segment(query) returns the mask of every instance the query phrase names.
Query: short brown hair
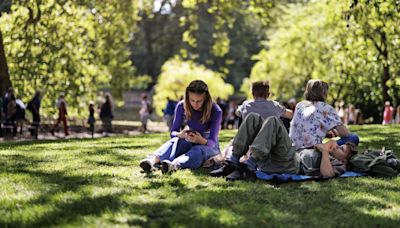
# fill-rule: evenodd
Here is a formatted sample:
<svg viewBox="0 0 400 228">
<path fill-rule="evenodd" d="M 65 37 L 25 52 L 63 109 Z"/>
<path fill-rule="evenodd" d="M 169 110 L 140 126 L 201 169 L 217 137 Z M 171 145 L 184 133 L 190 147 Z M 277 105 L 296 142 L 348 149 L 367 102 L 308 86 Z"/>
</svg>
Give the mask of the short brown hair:
<svg viewBox="0 0 400 228">
<path fill-rule="evenodd" d="M 357 148 L 355 144 L 351 142 L 346 142 L 345 145 L 346 145 L 350 148 L 350 152 L 348 156 L 348 160 L 349 159 L 354 156 L 354 155 L 358 153 Z"/>
<path fill-rule="evenodd" d="M 254 98 L 262 97 L 264 98 L 268 98 L 269 96 L 269 90 L 270 86 L 269 85 L 269 81 L 255 81 L 257 82 L 253 82 L 251 88 L 252 86 L 252 93 Z"/>
<path fill-rule="evenodd" d="M 306 88 L 304 94 L 304 98 L 309 101 L 320 101 L 325 102 L 327 95 L 329 87 L 329 85 L 325 82 L 321 80 L 317 79 L 312 79 L 307 82 Z"/>
</svg>

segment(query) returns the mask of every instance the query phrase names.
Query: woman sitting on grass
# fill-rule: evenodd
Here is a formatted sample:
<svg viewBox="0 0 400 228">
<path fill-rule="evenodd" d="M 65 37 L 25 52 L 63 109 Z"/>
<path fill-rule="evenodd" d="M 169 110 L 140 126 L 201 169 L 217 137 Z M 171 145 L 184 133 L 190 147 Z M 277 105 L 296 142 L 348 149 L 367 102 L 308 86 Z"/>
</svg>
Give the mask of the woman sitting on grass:
<svg viewBox="0 0 400 228">
<path fill-rule="evenodd" d="M 185 99 L 177 104 L 173 123 L 171 131 L 171 139 L 159 148 L 155 153 L 150 155 L 145 159 L 140 162 L 140 167 L 146 172 L 150 172 L 154 169 L 154 165 L 161 163 L 161 167 L 162 173 L 169 173 L 176 170 L 185 168 L 196 169 L 200 167 L 204 162 L 213 157 L 220 154 L 220 150 L 218 140 L 218 134 L 220 129 L 222 118 L 222 110 L 217 104 L 213 102 L 206 83 L 200 80 L 195 80 L 190 83 L 185 92 Z M 187 124 L 190 130 L 180 130 L 184 120 Z"/>
<path fill-rule="evenodd" d="M 304 94 L 305 100 L 299 102 L 296 106 L 294 115 L 290 125 L 289 136 L 295 145 L 296 150 L 310 148 L 317 144 L 321 144 L 323 140 L 327 135 L 328 133 L 332 133 L 332 136 L 339 136 L 340 138 L 337 142 L 340 146 L 347 142 L 351 142 L 358 146 L 359 140 L 358 135 L 351 134 L 343 123 L 337 111 L 330 105 L 325 102 L 326 101 L 329 87 L 327 83 L 321 80 L 315 79 L 317 80 L 308 80 Z"/>
</svg>

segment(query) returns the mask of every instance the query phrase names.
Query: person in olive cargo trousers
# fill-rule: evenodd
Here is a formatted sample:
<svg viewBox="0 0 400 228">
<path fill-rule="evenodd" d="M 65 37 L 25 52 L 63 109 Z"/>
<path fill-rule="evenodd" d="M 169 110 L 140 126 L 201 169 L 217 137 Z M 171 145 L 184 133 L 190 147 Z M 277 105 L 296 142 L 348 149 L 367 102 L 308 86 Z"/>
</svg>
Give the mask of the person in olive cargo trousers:
<svg viewBox="0 0 400 228">
<path fill-rule="evenodd" d="M 278 117 L 270 117 L 264 120 L 259 114 L 251 113 L 246 117 L 233 141 L 233 152 L 231 157 L 225 161 L 222 167 L 211 172 L 211 176 L 227 176 L 227 180 L 237 180 L 251 178 L 255 178 L 255 171 L 258 170 L 274 173 L 303 174 L 313 176 L 331 177 L 342 174 L 346 171 L 346 165 L 349 158 L 356 153 L 355 146 L 353 143 L 349 142 L 341 146 L 337 145 L 336 141 L 330 141 L 324 144 L 317 144 L 313 148 L 296 150 L 292 143 L 285 128 Z M 250 158 L 243 163 L 239 163 L 239 158 L 248 152 L 246 151 L 250 150 Z"/>
</svg>

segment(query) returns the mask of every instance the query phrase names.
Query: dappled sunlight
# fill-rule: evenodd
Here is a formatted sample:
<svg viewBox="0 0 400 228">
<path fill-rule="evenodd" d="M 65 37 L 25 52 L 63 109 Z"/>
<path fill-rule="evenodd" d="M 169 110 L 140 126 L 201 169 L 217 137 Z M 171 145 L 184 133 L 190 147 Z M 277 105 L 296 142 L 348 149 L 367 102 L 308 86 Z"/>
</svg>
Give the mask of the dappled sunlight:
<svg viewBox="0 0 400 228">
<path fill-rule="evenodd" d="M 260 180 L 227 181 L 225 177 L 210 177 L 210 170 L 222 165 L 215 161 L 211 168 L 173 170 L 169 164 L 153 164 L 156 150 L 171 138 L 168 129 L 181 130 L 180 122 L 190 125 L 191 130 L 210 131 L 210 137 L 205 139 L 182 133 L 188 139 L 181 145 L 194 146 L 189 142 L 212 145 L 219 129 L 218 141 L 221 152 L 238 133 L 237 127 L 244 120 L 235 116 L 244 100 L 266 98 L 274 108 L 270 114 L 290 117 L 287 107 L 297 112 L 291 101 L 320 100 L 332 105 L 337 112 L 332 118 L 360 137 L 358 153 L 368 150 L 391 150 L 400 159 L 400 124 L 389 124 L 399 122 L 400 114 L 400 12 L 399 1 L 315 0 L 280 1 L 272 0 L 130 0 L 126 1 L 60 0 L 0 1 L 0 171 L 0 227 L 293 227 L 400 227 L 400 175 L 390 179 L 363 176 L 348 178 L 318 178 L 300 181 Z M 305 86 L 311 78 L 326 82 L 329 86 Z M 190 158 L 174 148 L 170 154 L 178 153 L 180 162 L 187 162 Z M 192 80 L 203 80 L 208 87 L 188 86 Z M 273 152 L 282 140 L 273 136 L 273 145 L 266 148 Z M 257 81 L 269 86 L 258 89 L 249 85 Z M 302 117 L 312 119 L 313 105 Z M 289 159 L 271 157 L 273 161 L 289 163 Z M 181 102 L 185 103 L 183 110 L 170 103 Z M 300 166 L 299 171 L 309 168 L 304 160 Z M 312 157 L 310 163 L 319 163 L 320 158 Z M 393 166 L 397 161 L 391 158 L 387 162 Z M 245 165 L 233 166 L 241 172 Z M 202 107 L 193 104 L 194 100 L 199 103 L 205 102 Z M 208 156 L 202 147 L 201 157 Z M 341 136 L 345 130 L 336 127 Z M 170 127 L 172 117 L 176 126 Z M 261 164 L 250 160 L 249 164 Z"/>
<path fill-rule="evenodd" d="M 400 209 L 400 190 L 397 184 L 391 181 L 398 181 L 399 177 L 393 180 L 369 178 L 356 178 L 353 184 L 347 184 L 342 187 L 345 187 L 337 191 L 336 198 L 335 196 L 336 201 L 361 215 L 367 216 L 368 220 L 381 218 L 382 219 L 390 219 L 385 221 L 387 222 L 391 220 L 394 221 L 400 217 L 398 213 Z"/>
<path fill-rule="evenodd" d="M 35 181 L 36 183 L 32 182 L 32 180 L 29 175 L 25 174 L 13 175 L 12 181 L 6 176 L 0 176 L 0 185 L 2 189 L 2 193 L 0 196 L 0 201 L 3 206 L 7 208 L 14 207 L 16 202 L 21 203 L 27 202 L 35 198 L 41 192 L 31 187 L 35 185 L 39 186 L 44 183 Z"/>
<path fill-rule="evenodd" d="M 378 209 L 375 208 L 371 210 L 364 210 L 364 213 L 369 214 L 372 216 L 379 217 L 381 217 L 395 221 L 398 221 L 400 218 L 400 206 L 398 205 L 395 206 L 389 205 L 388 204 L 386 208 Z"/>
<path fill-rule="evenodd" d="M 360 137 L 360 148 L 361 148 L 360 152 L 362 152 L 362 149 L 372 148 L 377 149 L 381 149 L 384 145 L 388 149 L 394 150 L 397 155 L 400 156 L 400 142 L 398 142 L 398 138 L 400 138 L 400 126 L 393 125 L 389 126 L 375 125 L 363 125 L 359 126 L 353 125 L 350 126 L 350 130 L 356 132 Z"/>
<path fill-rule="evenodd" d="M 150 174 L 142 173 L 138 165 L 140 160 L 163 143 L 165 135 L 154 135 L 150 142 L 143 138 L 128 137 L 108 138 L 92 141 L 63 141 L 26 145 L 9 149 L 0 146 L 0 184 L 2 184 L 1 209 L 9 211 L 7 216 L 0 219 L 16 226 L 37 226 L 75 224 L 98 224 L 102 226 L 128 225 L 133 226 L 173 226 L 177 224 L 194 224 L 198 226 L 264 226 L 280 224 L 295 224 L 299 226 L 340 226 L 345 224 L 340 221 L 349 221 L 353 218 L 358 218 L 352 225 L 381 224 L 391 225 L 398 217 L 400 193 L 400 178 L 384 179 L 366 177 L 285 183 L 277 184 L 258 180 L 254 182 L 228 182 L 223 178 L 213 178 L 208 175 L 209 169 L 187 170 L 179 170 L 169 175 L 164 175 L 158 170 Z M 222 144 L 228 143 L 234 131 L 221 131 Z M 329 222 L 318 218 L 330 216 Z M 340 214 L 332 214 L 331 210 L 340 211 Z M 308 222 L 302 221 L 304 217 L 308 218 Z"/>
<path fill-rule="evenodd" d="M 304 191 L 302 192 L 306 194 L 308 193 L 312 193 L 321 191 L 321 187 L 320 183 L 312 182 L 309 182 L 305 183 L 301 183 L 300 186 L 300 190 Z"/>
<path fill-rule="evenodd" d="M 196 208 L 196 212 L 199 216 L 200 217 L 206 219 L 210 219 L 214 220 L 224 226 L 235 226 L 239 225 L 242 221 L 246 219 L 243 215 L 238 215 L 231 210 L 231 208 L 221 208 L 217 209 L 204 206 Z"/>
</svg>

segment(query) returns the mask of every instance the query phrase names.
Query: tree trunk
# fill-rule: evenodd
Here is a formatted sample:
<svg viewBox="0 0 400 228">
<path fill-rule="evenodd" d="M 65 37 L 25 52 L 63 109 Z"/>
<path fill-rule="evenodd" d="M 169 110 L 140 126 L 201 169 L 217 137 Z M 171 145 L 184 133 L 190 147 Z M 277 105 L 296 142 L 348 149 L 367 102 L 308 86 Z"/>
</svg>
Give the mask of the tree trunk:
<svg viewBox="0 0 400 228">
<path fill-rule="evenodd" d="M 391 100 L 389 95 L 388 92 L 389 89 L 386 83 L 390 78 L 390 66 L 388 62 L 389 54 L 388 55 L 387 44 L 386 32 L 381 32 L 381 41 L 383 45 L 384 48 L 383 48 L 381 53 L 383 58 L 383 71 L 381 77 L 381 83 L 383 104 L 385 101 L 389 101 Z"/>
<path fill-rule="evenodd" d="M 0 95 L 3 96 L 4 96 L 6 89 L 12 86 L 10 79 L 7 63 L 5 54 L 4 47 L 3 39 L 1 29 L 0 32 Z"/>
<path fill-rule="evenodd" d="M 148 60 L 146 64 L 146 71 L 149 76 L 151 76 L 152 80 L 152 85 L 156 84 L 157 79 L 157 75 L 155 73 L 155 62 L 157 58 L 154 57 L 153 44 L 154 40 L 152 36 L 153 30 L 154 25 L 151 19 L 149 21 L 147 14 L 145 13 L 144 12 L 143 17 L 141 23 L 142 29 L 144 33 L 144 37 L 145 47 L 148 56 Z"/>
<path fill-rule="evenodd" d="M 341 73 L 341 78 L 343 74 L 344 78 L 345 76 L 344 82 L 339 85 L 339 87 L 336 92 L 336 96 L 333 98 L 332 105 L 333 106 L 335 107 L 335 103 L 341 99 L 343 100 L 343 97 L 345 97 L 342 93 L 342 91 L 345 87 L 347 84 L 348 79 L 349 77 L 349 73 L 342 70 Z"/>
<path fill-rule="evenodd" d="M 388 89 L 389 89 L 386 83 L 390 78 L 389 66 L 386 62 L 383 67 L 383 71 L 382 73 L 381 80 L 382 94 L 383 102 L 387 101 L 391 101 L 391 99 L 388 93 Z"/>
</svg>

